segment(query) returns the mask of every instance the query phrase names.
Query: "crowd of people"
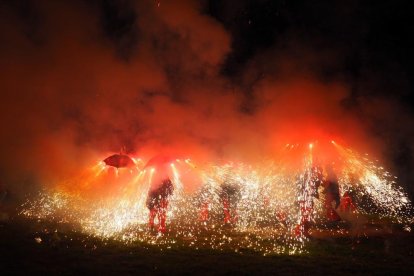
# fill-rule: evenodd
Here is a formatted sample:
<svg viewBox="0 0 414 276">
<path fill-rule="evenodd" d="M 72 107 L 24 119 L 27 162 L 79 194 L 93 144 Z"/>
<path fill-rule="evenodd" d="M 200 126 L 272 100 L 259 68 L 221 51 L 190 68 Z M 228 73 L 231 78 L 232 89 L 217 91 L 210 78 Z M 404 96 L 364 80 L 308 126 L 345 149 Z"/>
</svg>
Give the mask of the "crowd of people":
<svg viewBox="0 0 414 276">
<path fill-rule="evenodd" d="M 298 202 L 300 218 L 295 231 L 297 235 L 303 234 L 307 236 L 313 219 L 314 207 L 314 199 L 319 198 L 319 194 L 323 192 L 323 203 L 326 220 L 333 222 L 342 220 L 337 211 L 348 212 L 353 212 L 355 209 L 355 204 L 349 191 L 344 191 L 341 197 L 338 179 L 331 165 L 327 165 L 324 170 L 319 166 L 314 166 L 308 170 L 306 172 L 299 181 L 299 189 Z M 174 183 L 168 178 L 161 181 L 163 182 L 155 189 L 150 191 L 147 198 L 147 206 L 149 210 L 149 225 L 150 229 L 161 233 L 165 233 L 167 229 L 166 227 L 167 211 L 169 203 L 169 198 L 173 195 L 174 189 Z M 220 185 L 218 194 L 221 202 L 222 210 L 222 220 L 224 225 L 232 225 L 236 224 L 238 220 L 237 207 L 241 195 L 240 186 L 225 181 Z M 199 213 L 199 220 L 203 222 L 208 221 L 210 217 L 209 213 L 210 205 L 209 199 L 204 199 L 201 203 Z M 158 219 L 158 225 L 155 224 L 155 219 Z M 275 215 L 280 218 L 280 214 Z M 323 190 L 319 190 L 322 186 Z"/>
</svg>

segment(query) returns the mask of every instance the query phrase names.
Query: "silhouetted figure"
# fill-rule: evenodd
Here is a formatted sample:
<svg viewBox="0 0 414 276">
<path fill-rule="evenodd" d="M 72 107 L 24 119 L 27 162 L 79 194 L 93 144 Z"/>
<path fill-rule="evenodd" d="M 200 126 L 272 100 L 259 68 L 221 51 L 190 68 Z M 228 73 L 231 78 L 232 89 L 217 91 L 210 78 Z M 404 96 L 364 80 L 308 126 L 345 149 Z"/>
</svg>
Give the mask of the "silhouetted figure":
<svg viewBox="0 0 414 276">
<path fill-rule="evenodd" d="M 340 204 L 340 195 L 338 181 L 337 177 L 331 165 L 327 165 L 326 167 L 326 171 L 327 175 L 325 181 L 323 182 L 325 197 L 325 202 L 326 218 L 331 221 L 338 221 L 341 219 L 335 210 L 336 209 L 337 209 Z M 335 207 L 331 206 L 333 201 L 335 203 Z"/>
<path fill-rule="evenodd" d="M 199 195 L 200 195 L 199 216 L 199 221 L 203 222 L 207 222 L 209 220 L 210 216 L 210 206 L 213 196 L 213 190 L 211 185 L 207 184 L 202 186 L 202 188 Z"/>
<path fill-rule="evenodd" d="M 240 200 L 240 188 L 238 185 L 229 183 L 228 182 L 224 182 L 221 186 L 221 190 L 219 194 L 221 200 L 223 205 L 224 221 L 225 224 L 228 224 L 237 222 L 237 212 L 236 210 L 238 201 Z"/>
<path fill-rule="evenodd" d="M 319 190 L 319 188 L 323 182 L 323 171 L 321 166 L 317 165 L 315 166 L 313 166 L 311 170 L 311 195 L 315 198 L 319 198 L 318 188 Z"/>
<path fill-rule="evenodd" d="M 146 203 L 148 208 L 150 212 L 149 217 L 149 225 L 152 230 L 155 226 L 154 222 L 157 215 L 159 225 L 158 226 L 158 231 L 164 233 L 165 233 L 166 229 L 166 214 L 168 206 L 169 201 L 169 197 L 173 194 L 174 188 L 173 184 L 170 179 L 164 179 L 161 185 L 156 189 L 149 192 Z"/>
<path fill-rule="evenodd" d="M 303 175 L 299 180 L 299 198 L 300 216 L 300 220 L 298 224 L 295 229 L 295 234 L 298 236 L 302 235 L 308 236 L 314 207 L 314 198 L 319 198 L 318 190 L 320 186 L 323 182 L 323 172 L 321 166 L 313 166 L 305 171 Z"/>
<path fill-rule="evenodd" d="M 340 210 L 347 213 L 354 212 L 356 209 L 356 207 L 353 200 L 352 194 L 350 191 L 346 191 L 343 195 L 341 199 L 340 206 Z"/>
</svg>

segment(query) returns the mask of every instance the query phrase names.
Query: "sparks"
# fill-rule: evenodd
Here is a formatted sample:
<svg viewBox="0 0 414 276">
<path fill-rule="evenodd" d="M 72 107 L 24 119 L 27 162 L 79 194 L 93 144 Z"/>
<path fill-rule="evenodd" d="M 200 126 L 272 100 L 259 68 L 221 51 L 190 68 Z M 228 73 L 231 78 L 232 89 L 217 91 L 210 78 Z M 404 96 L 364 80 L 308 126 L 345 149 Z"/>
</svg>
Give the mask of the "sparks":
<svg viewBox="0 0 414 276">
<path fill-rule="evenodd" d="M 82 231 L 95 237 L 116 239 L 128 243 L 136 241 L 145 242 L 167 248 L 180 245 L 197 248 L 230 249 L 237 252 L 244 248 L 265 254 L 299 254 L 305 252 L 309 235 L 323 231 L 334 216 L 332 212 L 338 212 L 341 217 L 347 218 L 346 209 L 359 215 L 374 214 L 380 218 L 387 218 L 398 223 L 406 224 L 412 221 L 411 203 L 404 191 L 398 187 L 393 176 L 377 163 L 331 140 L 329 148 L 318 142 L 317 147 L 312 143 L 307 145 L 293 144 L 286 144 L 279 159 L 261 161 L 254 164 L 248 164 L 236 161 L 201 164 L 185 159 L 183 163 L 178 159 L 169 159 L 166 168 L 151 166 L 134 170 L 128 170 L 128 175 L 120 169 L 114 182 L 123 189 L 97 200 L 90 200 L 81 195 L 62 190 L 44 191 L 37 199 L 28 201 L 22 207 L 21 214 L 31 218 L 50 220 L 80 225 Z M 168 231 L 164 234 L 150 232 L 147 225 L 149 213 L 146 204 L 148 192 L 153 182 L 163 178 L 163 174 L 168 175 L 176 189 L 170 200 L 166 214 Z M 93 182 L 105 181 L 104 165 L 100 163 L 91 170 L 90 177 L 77 178 Z M 337 182 L 340 208 L 332 208 L 332 187 L 328 185 L 329 181 Z M 331 230 L 329 235 L 344 235 L 348 233 L 346 229 Z M 198 189 L 188 193 L 185 188 L 198 183 Z M 323 150 L 330 151 L 329 160 L 325 156 Z M 133 159 L 135 165 L 144 163 L 138 159 Z"/>
</svg>

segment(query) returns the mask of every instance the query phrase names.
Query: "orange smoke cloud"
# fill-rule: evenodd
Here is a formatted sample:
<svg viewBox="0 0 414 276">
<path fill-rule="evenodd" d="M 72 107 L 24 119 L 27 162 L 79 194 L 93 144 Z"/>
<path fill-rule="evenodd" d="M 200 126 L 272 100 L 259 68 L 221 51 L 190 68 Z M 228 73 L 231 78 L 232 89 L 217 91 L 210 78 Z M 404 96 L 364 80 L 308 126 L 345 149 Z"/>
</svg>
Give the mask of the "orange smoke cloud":
<svg viewBox="0 0 414 276">
<path fill-rule="evenodd" d="M 231 50 L 231 36 L 219 22 L 203 13 L 203 7 L 194 1 L 163 1 L 159 7 L 154 1 L 140 1 L 134 8 L 137 15 L 133 25 L 129 26 L 137 34 L 136 43 L 128 45 L 133 49 L 127 59 L 119 57 L 114 45 L 102 29 L 99 10 L 80 1 L 41 1 L 33 7 L 37 20 L 29 36 L 25 30 L 29 26 L 19 18 L 13 9 L 5 9 L 1 18 L 0 37 L 9 43 L 0 43 L 0 65 L 3 69 L 0 85 L 2 95 L 0 120 L 4 130 L 1 135 L 0 147 L 3 158 L 0 162 L 1 172 L 6 179 L 20 181 L 22 177 L 35 176 L 40 182 L 53 182 L 104 157 L 101 153 L 116 152 L 124 146 L 135 155 L 151 156 L 161 152 L 174 155 L 193 156 L 202 160 L 212 160 L 216 158 L 253 160 L 272 156 L 279 146 L 289 141 L 307 142 L 317 139 L 343 139 L 369 150 L 379 143 L 365 131 L 366 122 L 357 114 L 344 108 L 342 103 L 350 94 L 348 87 L 341 82 L 327 83 L 321 81 L 310 72 L 291 74 L 290 67 L 275 71 L 270 61 L 263 71 L 263 77 L 251 87 L 232 81 L 219 72 Z M 250 89 L 252 112 L 243 111 L 242 105 L 246 105 L 245 89 Z M 263 53 L 272 61 L 273 53 Z M 249 69 L 244 77 L 248 79 Z"/>
</svg>

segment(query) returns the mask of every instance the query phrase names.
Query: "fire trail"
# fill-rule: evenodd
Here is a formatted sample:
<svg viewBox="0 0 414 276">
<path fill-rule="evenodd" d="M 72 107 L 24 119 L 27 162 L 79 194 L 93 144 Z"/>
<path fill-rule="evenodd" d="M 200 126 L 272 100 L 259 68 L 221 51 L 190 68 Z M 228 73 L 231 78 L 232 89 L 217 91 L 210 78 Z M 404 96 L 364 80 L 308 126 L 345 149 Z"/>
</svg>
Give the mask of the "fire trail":
<svg viewBox="0 0 414 276">
<path fill-rule="evenodd" d="M 57 185 L 55 189 L 45 190 L 22 206 L 21 215 L 42 220 L 69 224 L 83 233 L 104 239 L 115 239 L 127 243 L 142 242 L 168 248 L 179 245 L 197 248 L 229 249 L 236 251 L 251 250 L 266 254 L 296 254 L 306 252 L 306 242 L 321 229 L 328 229 L 328 235 L 352 235 L 352 229 L 343 226 L 365 217 L 369 217 L 403 225 L 408 225 L 413 222 L 411 203 L 402 189 L 398 186 L 394 177 L 382 167 L 369 159 L 367 155 L 362 155 L 333 141 L 325 142 L 313 141 L 307 144 L 286 144 L 274 158 L 252 163 L 223 160 L 199 164 L 191 159 L 159 155 L 144 162 L 139 158 L 116 165 L 107 158 L 82 174 Z M 161 192 L 165 183 L 171 183 L 171 190 L 166 193 Z M 94 190 L 103 191 L 97 197 Z"/>
</svg>

